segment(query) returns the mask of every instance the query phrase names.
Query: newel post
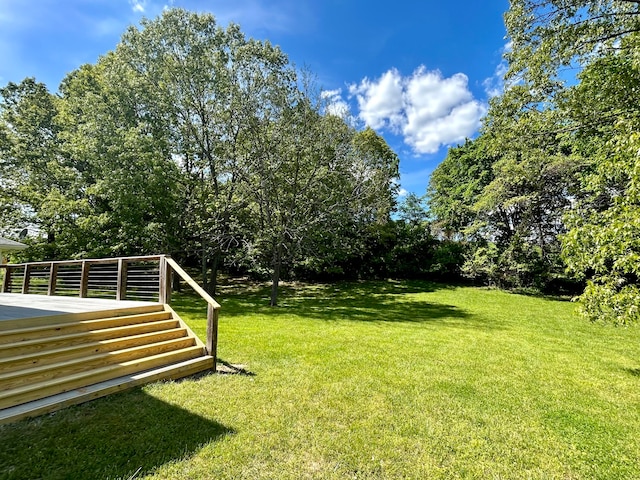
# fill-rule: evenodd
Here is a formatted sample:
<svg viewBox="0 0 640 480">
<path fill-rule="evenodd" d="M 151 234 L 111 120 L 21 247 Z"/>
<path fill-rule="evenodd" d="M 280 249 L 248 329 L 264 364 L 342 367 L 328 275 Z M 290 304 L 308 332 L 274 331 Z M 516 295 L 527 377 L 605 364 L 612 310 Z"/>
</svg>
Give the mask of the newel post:
<svg viewBox="0 0 640 480">
<path fill-rule="evenodd" d="M 50 296 L 55 295 L 57 283 L 58 264 L 51 262 L 50 267 L 49 279 L 48 288 L 48 295 Z"/>
<path fill-rule="evenodd" d="M 218 331 L 218 310 L 219 309 L 208 303 L 207 316 L 206 350 L 213 358 L 214 363 L 213 368 L 214 372 L 217 370 L 217 353 Z"/>
</svg>

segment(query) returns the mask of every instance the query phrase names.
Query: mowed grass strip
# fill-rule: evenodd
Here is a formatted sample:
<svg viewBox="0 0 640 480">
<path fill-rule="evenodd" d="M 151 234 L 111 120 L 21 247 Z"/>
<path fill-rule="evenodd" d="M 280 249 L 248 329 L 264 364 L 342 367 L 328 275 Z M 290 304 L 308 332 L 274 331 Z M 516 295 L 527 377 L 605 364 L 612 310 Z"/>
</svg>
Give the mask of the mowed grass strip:
<svg viewBox="0 0 640 480">
<path fill-rule="evenodd" d="M 545 479 L 640 478 L 640 328 L 617 328 L 588 323 L 574 315 L 574 304 L 483 289 L 417 282 L 386 281 L 321 285 L 288 285 L 281 291 L 281 307 L 268 307 L 268 286 L 233 284 L 222 290 L 218 356 L 227 363 L 245 365 L 241 374 L 209 375 L 177 382 L 158 383 L 35 419 L 0 428 L 0 478 L 342 479 L 347 478 L 534 478 Z M 173 306 L 198 334 L 205 336 L 205 307 L 194 296 L 176 294 Z"/>
</svg>

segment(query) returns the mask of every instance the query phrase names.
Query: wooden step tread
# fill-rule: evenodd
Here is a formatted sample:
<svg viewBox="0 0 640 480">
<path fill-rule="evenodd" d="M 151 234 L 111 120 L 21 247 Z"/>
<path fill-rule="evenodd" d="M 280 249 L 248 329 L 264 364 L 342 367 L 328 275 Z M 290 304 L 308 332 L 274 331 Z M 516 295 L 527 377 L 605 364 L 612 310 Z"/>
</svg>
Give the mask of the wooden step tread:
<svg viewBox="0 0 640 480">
<path fill-rule="evenodd" d="M 171 312 L 165 311 L 146 313 L 113 317 L 107 317 L 75 322 L 69 322 L 6 330 L 0 331 L 0 342 L 7 343 L 4 339 L 11 339 L 14 337 L 23 337 L 26 339 L 34 338 L 34 335 L 52 333 L 50 336 L 62 331 L 76 332 L 89 331 L 94 331 L 107 328 L 145 323 L 168 319 L 172 317 Z"/>
<path fill-rule="evenodd" d="M 49 348 L 55 348 L 64 345 L 71 345 L 85 343 L 88 341 L 97 341 L 129 336 L 176 328 L 179 328 L 179 320 L 172 318 L 165 320 L 109 328 L 92 331 L 70 333 L 66 334 L 42 338 L 38 338 L 27 340 L 20 340 L 12 343 L 0 344 L 0 356 L 14 356 L 26 353 L 30 351 L 39 351 Z"/>
<path fill-rule="evenodd" d="M 195 339 L 187 336 L 177 338 L 103 353 L 47 364 L 40 365 L 29 368 L 7 372 L 0 374 L 0 390 L 8 390 L 16 388 L 20 385 L 24 384 L 65 377 L 93 369 L 97 369 L 114 364 L 120 364 L 142 358 L 183 349 L 196 345 Z"/>
<path fill-rule="evenodd" d="M 84 355 L 111 352 L 135 346 L 146 345 L 167 340 L 187 337 L 189 332 L 184 328 L 174 328 L 170 329 L 97 341 L 93 341 L 55 348 L 47 349 L 48 344 L 40 345 L 40 350 L 30 353 L 3 358 L 0 356 L 0 378 L 6 372 L 20 368 L 25 369 L 49 362 L 55 357 L 56 361 L 75 358 Z M 86 339 L 86 335 L 76 334 L 72 337 L 81 336 Z M 0 349 L 0 355 L 2 354 L 2 349 Z"/>
<path fill-rule="evenodd" d="M 75 389 L 37 400 L 0 410 L 0 424 L 14 422 L 26 418 L 46 414 L 68 406 L 81 403 L 144 384 L 165 379 L 177 379 L 213 368 L 213 356 L 201 356 L 195 358 L 156 368 L 137 373 L 124 375 L 85 387 Z"/>
<path fill-rule="evenodd" d="M 10 390 L 0 391 L 0 408 L 5 408 L 52 395 L 108 380 L 120 376 L 128 375 L 169 364 L 203 356 L 203 351 L 201 347 L 196 345 L 191 347 L 124 362 L 78 373 L 68 376 L 43 381 L 21 386 Z"/>
<path fill-rule="evenodd" d="M 3 320 L 0 324 L 0 332 L 9 330 L 63 323 L 72 323 L 80 321 L 102 318 L 125 316 L 164 311 L 166 307 L 162 304 L 154 303 L 150 303 L 149 305 L 119 308 L 104 310 L 98 310 L 86 312 L 79 312 L 67 313 L 9 320 Z"/>
</svg>

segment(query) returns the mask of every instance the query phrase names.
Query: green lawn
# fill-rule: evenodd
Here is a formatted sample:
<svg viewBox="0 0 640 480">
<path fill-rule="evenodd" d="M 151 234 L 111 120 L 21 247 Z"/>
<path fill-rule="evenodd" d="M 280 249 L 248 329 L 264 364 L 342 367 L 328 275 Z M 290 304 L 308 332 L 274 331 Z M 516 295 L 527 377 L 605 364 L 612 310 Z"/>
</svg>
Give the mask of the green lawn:
<svg viewBox="0 0 640 480">
<path fill-rule="evenodd" d="M 267 307 L 269 288 L 230 286 L 218 297 L 223 306 L 220 317 L 219 356 L 228 363 L 247 365 L 245 374 L 210 375 L 173 383 L 160 383 L 58 412 L 53 415 L 0 428 L 0 478 L 345 479 L 377 478 L 624 479 L 640 478 L 640 328 L 617 328 L 587 323 L 574 315 L 571 303 L 475 288 L 447 286 L 424 282 L 369 282 L 283 288 L 280 308 Z M 177 295 L 173 307 L 204 337 L 205 307 L 190 297 Z"/>
</svg>

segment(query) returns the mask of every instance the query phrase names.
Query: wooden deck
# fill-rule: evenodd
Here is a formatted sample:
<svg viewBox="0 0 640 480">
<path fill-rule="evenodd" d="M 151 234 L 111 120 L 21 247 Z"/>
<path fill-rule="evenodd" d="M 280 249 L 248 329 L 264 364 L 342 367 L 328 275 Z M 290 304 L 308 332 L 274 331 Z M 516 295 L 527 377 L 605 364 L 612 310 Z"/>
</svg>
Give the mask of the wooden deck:
<svg viewBox="0 0 640 480">
<path fill-rule="evenodd" d="M 0 288 L 0 424 L 42 414 L 156 380 L 180 378 L 204 371 L 216 371 L 217 326 L 219 305 L 170 257 L 162 255 L 152 256 L 41 262 L 10 265 L 0 264 L 0 270 L 4 275 Z M 170 306 L 172 274 L 182 277 L 207 303 L 207 338 L 204 344 Z M 110 299 L 98 298 L 109 294 Z"/>
<path fill-rule="evenodd" d="M 44 316 L 107 310 L 149 305 L 155 302 L 121 301 L 97 298 L 86 298 L 40 295 L 31 295 L 7 293 L 0 293 L 0 321 Z"/>
</svg>

